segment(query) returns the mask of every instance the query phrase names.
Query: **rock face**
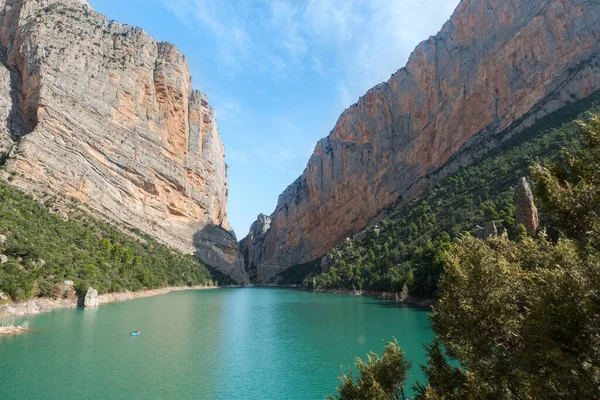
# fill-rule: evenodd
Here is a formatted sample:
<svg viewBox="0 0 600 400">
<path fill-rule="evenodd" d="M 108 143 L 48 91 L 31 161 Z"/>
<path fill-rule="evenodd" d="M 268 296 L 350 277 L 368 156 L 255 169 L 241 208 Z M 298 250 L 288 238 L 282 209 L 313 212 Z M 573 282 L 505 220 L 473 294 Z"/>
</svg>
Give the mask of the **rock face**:
<svg viewBox="0 0 600 400">
<path fill-rule="evenodd" d="M 471 161 L 532 124 L 539 118 L 560 108 L 569 102 L 589 96 L 600 88 L 600 2 L 585 0 L 463 0 L 439 33 L 420 44 L 410 57 L 408 63 L 386 82 L 374 87 L 343 113 L 329 136 L 319 141 L 303 174 L 280 195 L 270 228 L 257 243 L 261 246 L 258 274 L 265 281 L 278 270 L 318 258 L 375 219 L 381 211 L 397 202 L 408 201 L 420 193 L 427 184 Z M 271 272 L 261 273 L 263 267 Z"/>
<path fill-rule="evenodd" d="M 251 226 L 249 234 L 240 242 L 240 245 L 249 277 L 253 281 L 262 281 L 262 276 L 257 276 L 259 271 L 258 267 L 263 258 L 263 255 L 275 249 L 267 249 L 266 244 L 264 240 L 266 232 L 269 231 L 271 224 L 271 218 L 261 213 L 256 220 Z M 263 264 L 260 270 L 261 275 L 265 273 L 267 267 Z M 279 271 L 272 271 L 276 274 Z M 268 274 L 272 274 L 269 270 Z"/>
<path fill-rule="evenodd" d="M 477 233 L 476 237 L 482 240 L 486 240 L 490 237 L 497 237 L 498 235 L 498 230 L 494 220 L 485 225 L 485 227 L 481 228 L 477 231 Z"/>
<path fill-rule="evenodd" d="M 537 232 L 539 225 L 538 212 L 534 202 L 534 199 L 531 188 L 525 177 L 521 177 L 517 186 L 515 196 L 516 210 L 515 221 L 516 225 L 523 224 L 529 234 L 534 234 Z"/>
<path fill-rule="evenodd" d="M 239 282 L 248 282 L 236 241 L 227 219 L 228 184 L 223 145 L 217 129 L 215 113 L 204 94 L 193 89 L 186 58 L 171 44 L 157 42 L 141 29 L 111 21 L 92 10 L 86 0 L 0 0 L 0 155 L 14 184 L 31 191 L 50 191 L 77 199 L 108 217 L 149 234 L 173 248 L 198 255 L 203 261 L 218 268 Z"/>
<path fill-rule="evenodd" d="M 83 305 L 85 307 L 98 307 L 99 305 L 99 298 L 97 290 L 94 289 L 90 287 L 86 293 Z"/>
</svg>

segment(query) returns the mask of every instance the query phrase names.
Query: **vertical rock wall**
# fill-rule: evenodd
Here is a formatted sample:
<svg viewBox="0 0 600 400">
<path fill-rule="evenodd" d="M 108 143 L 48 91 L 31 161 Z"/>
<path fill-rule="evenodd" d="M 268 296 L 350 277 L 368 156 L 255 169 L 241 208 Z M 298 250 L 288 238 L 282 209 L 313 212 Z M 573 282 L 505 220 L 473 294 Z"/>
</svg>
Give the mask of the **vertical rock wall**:
<svg viewBox="0 0 600 400">
<path fill-rule="evenodd" d="M 0 152 L 6 160 L 7 171 L 14 175 L 13 183 L 30 191 L 48 191 L 76 198 L 114 220 L 142 230 L 174 248 L 199 255 L 202 260 L 218 268 L 240 282 L 248 282 L 236 241 L 227 219 L 227 176 L 223 145 L 217 129 L 215 113 L 205 95 L 193 89 L 186 58 L 171 44 L 157 42 L 141 29 L 114 22 L 95 12 L 85 0 L 0 0 L 0 52 L 3 56 L 0 72 L 0 123 Z M 14 116 L 13 121 L 21 121 L 22 131 L 10 128 L 9 113 Z"/>
<path fill-rule="evenodd" d="M 280 195 L 270 228 L 257 242 L 261 245 L 260 260 L 250 260 L 249 269 L 257 268 L 264 281 L 285 268 L 310 261 L 323 255 L 353 233 L 363 228 L 383 210 L 396 202 L 411 200 L 431 181 L 471 161 L 544 116 L 575 100 L 587 97 L 600 88 L 600 2 L 584 0 L 463 0 L 439 33 L 420 44 L 412 54 L 406 66 L 397 72 L 386 82 L 374 87 L 343 113 L 329 136 L 319 141 L 304 173 Z"/>
</svg>

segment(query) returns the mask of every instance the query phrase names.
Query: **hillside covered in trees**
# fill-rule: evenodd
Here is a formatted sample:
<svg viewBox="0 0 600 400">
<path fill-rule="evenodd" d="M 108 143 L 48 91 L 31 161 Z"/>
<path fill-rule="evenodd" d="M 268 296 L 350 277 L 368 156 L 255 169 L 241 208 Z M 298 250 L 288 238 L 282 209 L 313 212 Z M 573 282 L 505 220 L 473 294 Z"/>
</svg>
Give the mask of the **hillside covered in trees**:
<svg viewBox="0 0 600 400">
<path fill-rule="evenodd" d="M 44 297 L 60 294 L 60 285 L 66 280 L 73 280 L 77 291 L 87 290 L 90 285 L 101 293 L 171 286 L 199 285 L 213 283 L 228 283 L 229 279 L 216 271 L 212 271 L 192 255 L 184 255 L 165 246 L 136 230 L 126 232 L 81 210 L 74 200 L 69 202 L 68 210 L 56 204 L 52 197 L 46 195 L 45 200 L 36 199 L 5 182 L 0 183 L 0 290 L 15 301 L 22 301 L 35 296 Z"/>
<path fill-rule="evenodd" d="M 531 175 L 529 169 L 531 165 L 542 160 L 559 158 L 569 149 L 577 149 L 580 145 L 577 125 L 571 121 L 575 119 L 588 119 L 591 114 L 600 112 L 599 93 L 588 99 L 572 104 L 546 117 L 467 167 L 463 168 L 432 185 L 418 198 L 390 212 L 388 217 L 375 223 L 362 234 L 348 241 L 328 254 L 322 269 L 320 261 L 291 268 L 278 277 L 280 284 L 301 284 L 310 290 L 329 289 L 339 289 L 396 292 L 408 291 L 414 297 L 433 297 L 437 295 L 439 279 L 443 268 L 443 255 L 453 240 L 468 232 L 474 234 L 479 227 L 494 220 L 500 231 L 513 238 L 523 235 L 523 226 L 515 226 L 515 188 L 519 177 Z"/>
</svg>

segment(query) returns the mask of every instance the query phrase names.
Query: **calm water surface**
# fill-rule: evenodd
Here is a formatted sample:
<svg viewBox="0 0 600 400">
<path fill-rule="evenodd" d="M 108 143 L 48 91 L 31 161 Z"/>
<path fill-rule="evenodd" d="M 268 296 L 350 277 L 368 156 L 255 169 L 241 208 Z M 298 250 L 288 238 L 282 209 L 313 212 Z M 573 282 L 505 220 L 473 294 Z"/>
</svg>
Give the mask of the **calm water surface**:
<svg viewBox="0 0 600 400">
<path fill-rule="evenodd" d="M 432 334 L 425 310 L 396 306 L 393 302 L 343 295 L 315 293 L 281 289 L 249 288 L 178 292 L 162 296 L 103 306 L 97 309 L 64 310 L 29 318 L 32 333 L 0 339 L 0 399 L 61 399 L 65 398 L 138 399 L 196 398 L 201 399 L 320 399 L 335 392 L 340 365 L 349 366 L 357 356 L 363 357 L 372 350 L 382 353 L 383 341 L 396 337 L 413 363 L 411 383 L 422 378 L 418 365 L 426 360 L 421 346 L 431 340 Z M 141 337 L 130 337 L 129 333 L 135 330 L 142 331 Z"/>
</svg>

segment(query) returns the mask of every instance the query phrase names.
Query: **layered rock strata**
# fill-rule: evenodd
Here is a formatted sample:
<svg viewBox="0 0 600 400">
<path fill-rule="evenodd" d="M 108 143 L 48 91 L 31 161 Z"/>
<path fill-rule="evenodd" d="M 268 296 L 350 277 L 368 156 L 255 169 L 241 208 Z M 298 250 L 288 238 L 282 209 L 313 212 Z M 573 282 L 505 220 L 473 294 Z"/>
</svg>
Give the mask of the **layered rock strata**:
<svg viewBox="0 0 600 400">
<path fill-rule="evenodd" d="M 243 254 L 245 265 L 248 266 L 247 271 L 249 278 L 253 281 L 263 281 L 262 275 L 265 274 L 272 276 L 272 271 L 265 271 L 267 266 L 263 265 L 260 270 L 261 276 L 257 275 L 259 271 L 256 266 L 260 264 L 264 254 L 274 250 L 275 249 L 267 249 L 264 240 L 266 232 L 269 231 L 271 223 L 271 218 L 261 213 L 256 220 L 251 226 L 249 233 L 240 243 Z M 275 274 L 280 271 L 274 271 Z"/>
<path fill-rule="evenodd" d="M 0 0 L 0 157 L 13 183 L 28 190 L 50 192 L 75 198 L 112 219 L 138 229 L 179 250 L 197 254 L 204 261 L 243 283 L 248 281 L 234 235 L 227 220 L 227 199 L 228 187 L 223 145 L 217 129 L 215 113 L 204 94 L 193 89 L 186 58 L 171 44 L 157 42 L 141 29 L 114 22 L 95 12 L 85 0 Z"/>
<path fill-rule="evenodd" d="M 471 161 L 546 115 L 577 99 L 585 98 L 600 88 L 600 2 L 585 0 L 463 0 L 439 33 L 420 44 L 411 55 L 406 66 L 393 74 L 390 80 L 373 88 L 343 113 L 329 135 L 318 142 L 303 174 L 281 194 L 269 230 L 259 239 L 252 239 L 261 249 L 244 249 L 248 253 L 260 254 L 259 260 L 250 259 L 248 269 L 256 268 L 262 281 L 268 281 L 278 271 L 319 258 L 349 236 L 363 228 L 389 206 L 412 199 L 429 183 Z"/>
</svg>

